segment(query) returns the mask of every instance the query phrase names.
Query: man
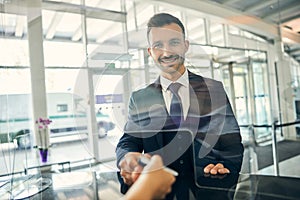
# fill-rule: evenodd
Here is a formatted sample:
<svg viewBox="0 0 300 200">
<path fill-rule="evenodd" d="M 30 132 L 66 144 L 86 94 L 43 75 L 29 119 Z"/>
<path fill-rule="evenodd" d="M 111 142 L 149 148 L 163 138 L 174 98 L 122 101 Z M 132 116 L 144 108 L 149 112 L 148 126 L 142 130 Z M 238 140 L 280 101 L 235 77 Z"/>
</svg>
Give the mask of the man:
<svg viewBox="0 0 300 200">
<path fill-rule="evenodd" d="M 116 150 L 118 167 L 120 167 L 120 173 L 125 184 L 129 186 L 133 184 L 141 172 L 142 168 L 138 163 L 139 156 L 143 153 L 152 155 L 157 154 L 162 155 L 164 163 L 178 172 L 180 177 L 193 177 L 194 163 L 206 173 L 215 174 L 238 173 L 241 168 L 243 153 L 243 148 L 239 128 L 222 85 L 220 82 L 197 75 L 188 71 L 184 64 L 185 59 L 185 55 L 189 47 L 189 41 L 185 39 L 185 30 L 180 20 L 173 16 L 165 13 L 155 14 L 149 21 L 147 34 L 149 46 L 148 52 L 161 71 L 159 78 L 153 83 L 146 87 L 133 93 L 130 100 L 128 121 L 125 127 L 124 133 L 117 146 Z M 190 144 L 181 146 L 181 136 L 177 138 L 176 131 L 181 130 L 189 130 L 193 133 L 194 141 L 194 148 L 195 152 L 192 152 Z M 175 134 L 166 133 L 166 130 L 173 130 Z M 173 87 L 176 83 L 177 90 Z M 195 155 L 195 161 L 191 158 Z"/>
</svg>

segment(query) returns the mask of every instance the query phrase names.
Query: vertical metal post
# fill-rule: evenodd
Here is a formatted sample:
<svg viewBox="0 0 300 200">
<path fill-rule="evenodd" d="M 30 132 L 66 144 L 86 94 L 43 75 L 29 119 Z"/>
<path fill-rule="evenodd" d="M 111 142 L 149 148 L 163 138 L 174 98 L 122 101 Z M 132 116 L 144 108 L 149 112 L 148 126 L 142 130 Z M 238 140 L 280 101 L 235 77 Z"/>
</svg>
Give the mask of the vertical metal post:
<svg viewBox="0 0 300 200">
<path fill-rule="evenodd" d="M 274 170 L 274 174 L 275 176 L 279 176 L 279 168 L 278 159 L 277 146 L 276 129 L 276 125 L 277 121 L 274 121 L 272 124 L 272 146 L 273 160 Z"/>
<path fill-rule="evenodd" d="M 144 64 L 143 62 L 145 68 L 144 73 L 145 71 L 145 82 L 147 85 L 150 84 L 150 69 L 148 57 L 149 57 L 147 50 L 148 49 L 144 49 L 143 52 L 143 60 Z"/>
<path fill-rule="evenodd" d="M 86 17 L 86 13 L 85 0 L 81 0 L 81 3 L 84 9 L 84 11 L 81 15 L 82 23 L 82 39 L 84 47 L 86 67 L 87 72 L 88 90 L 88 102 L 87 109 L 88 129 L 88 136 L 89 144 L 91 148 L 94 157 L 98 162 L 100 159 L 99 146 L 98 139 L 98 133 L 97 122 L 95 112 L 95 99 L 94 92 L 93 77 L 93 73 L 89 65 L 89 56 L 87 48 L 88 44 L 87 28 Z"/>
<path fill-rule="evenodd" d="M 228 25 L 224 24 L 222 25 L 223 33 L 224 46 L 227 47 L 229 46 L 229 36 L 228 29 Z"/>
<path fill-rule="evenodd" d="M 252 123 L 256 123 L 257 122 L 257 118 L 256 113 L 257 112 L 255 98 L 255 85 L 254 78 L 253 63 L 251 58 L 249 56 L 247 65 L 248 75 L 248 86 L 249 88 L 248 92 L 249 96 L 250 110 L 251 120 Z"/>
<path fill-rule="evenodd" d="M 235 94 L 234 79 L 233 66 L 233 62 L 229 62 L 228 66 L 229 76 L 230 85 L 231 99 L 231 103 L 233 110 L 233 111 L 236 115 L 236 107 Z"/>
<path fill-rule="evenodd" d="M 279 122 L 282 123 L 282 114 L 281 103 L 280 90 L 279 86 L 278 71 L 278 64 L 276 61 L 274 65 L 275 69 L 275 73 L 276 87 L 277 92 L 278 106 Z M 283 133 L 282 128 L 280 128 L 281 136 L 283 136 Z"/>
<path fill-rule="evenodd" d="M 125 21 L 126 22 L 122 23 L 123 37 L 123 51 L 127 53 L 128 53 L 129 45 L 128 33 L 127 22 L 127 14 L 125 17 Z M 124 0 L 120 0 L 121 7 L 121 11 L 125 13 L 126 13 L 126 1 Z M 130 64 L 129 67 L 130 69 Z"/>
<path fill-rule="evenodd" d="M 210 45 L 211 44 L 211 40 L 210 27 L 210 21 L 208 19 L 204 18 L 203 20 L 204 20 L 205 36 L 206 44 Z"/>
<path fill-rule="evenodd" d="M 249 165 L 250 173 L 252 174 L 256 174 L 258 171 L 258 166 L 257 157 L 255 141 L 254 128 L 255 127 L 251 124 L 249 127 L 249 136 L 250 140 L 249 151 Z"/>
<path fill-rule="evenodd" d="M 214 64 L 213 60 L 210 60 L 210 67 L 209 65 L 211 73 L 211 78 L 214 79 L 215 78 L 214 73 Z"/>
</svg>

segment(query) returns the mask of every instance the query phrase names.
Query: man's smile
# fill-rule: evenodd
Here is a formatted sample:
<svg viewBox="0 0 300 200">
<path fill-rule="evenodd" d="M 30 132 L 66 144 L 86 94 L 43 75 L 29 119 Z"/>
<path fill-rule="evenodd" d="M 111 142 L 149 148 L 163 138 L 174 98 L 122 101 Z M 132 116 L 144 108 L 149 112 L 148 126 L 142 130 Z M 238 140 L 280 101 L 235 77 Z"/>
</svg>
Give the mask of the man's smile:
<svg viewBox="0 0 300 200">
<path fill-rule="evenodd" d="M 159 58 L 159 62 L 163 64 L 164 62 L 164 64 L 168 64 L 176 62 L 179 58 L 179 55 L 171 55 L 171 56 Z"/>
</svg>

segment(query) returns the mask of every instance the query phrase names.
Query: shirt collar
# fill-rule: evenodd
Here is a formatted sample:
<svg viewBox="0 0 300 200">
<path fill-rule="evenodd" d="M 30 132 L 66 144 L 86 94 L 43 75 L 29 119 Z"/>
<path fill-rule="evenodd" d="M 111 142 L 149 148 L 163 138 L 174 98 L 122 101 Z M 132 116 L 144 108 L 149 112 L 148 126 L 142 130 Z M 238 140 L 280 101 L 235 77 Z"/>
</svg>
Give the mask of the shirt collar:
<svg viewBox="0 0 300 200">
<path fill-rule="evenodd" d="M 186 68 L 185 71 L 185 72 L 180 76 L 178 80 L 174 81 L 179 83 L 181 84 L 185 87 L 188 88 L 189 84 L 188 76 L 188 72 Z M 168 88 L 171 83 L 172 83 L 174 82 L 170 80 L 165 78 L 162 76 L 160 76 L 160 82 L 163 90 L 166 91 L 167 91 Z"/>
</svg>

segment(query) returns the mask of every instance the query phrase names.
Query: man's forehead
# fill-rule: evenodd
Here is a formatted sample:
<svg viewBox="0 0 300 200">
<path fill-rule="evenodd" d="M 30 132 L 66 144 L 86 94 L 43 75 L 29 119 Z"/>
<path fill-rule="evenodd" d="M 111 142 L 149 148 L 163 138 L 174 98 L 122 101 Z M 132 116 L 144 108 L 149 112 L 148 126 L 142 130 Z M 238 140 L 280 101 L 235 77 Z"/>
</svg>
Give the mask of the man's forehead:
<svg viewBox="0 0 300 200">
<path fill-rule="evenodd" d="M 150 40 L 168 40 L 172 38 L 183 38 L 183 34 L 181 28 L 179 26 L 169 25 L 165 25 L 167 26 L 159 27 L 153 27 L 150 32 L 149 34 Z"/>
</svg>

